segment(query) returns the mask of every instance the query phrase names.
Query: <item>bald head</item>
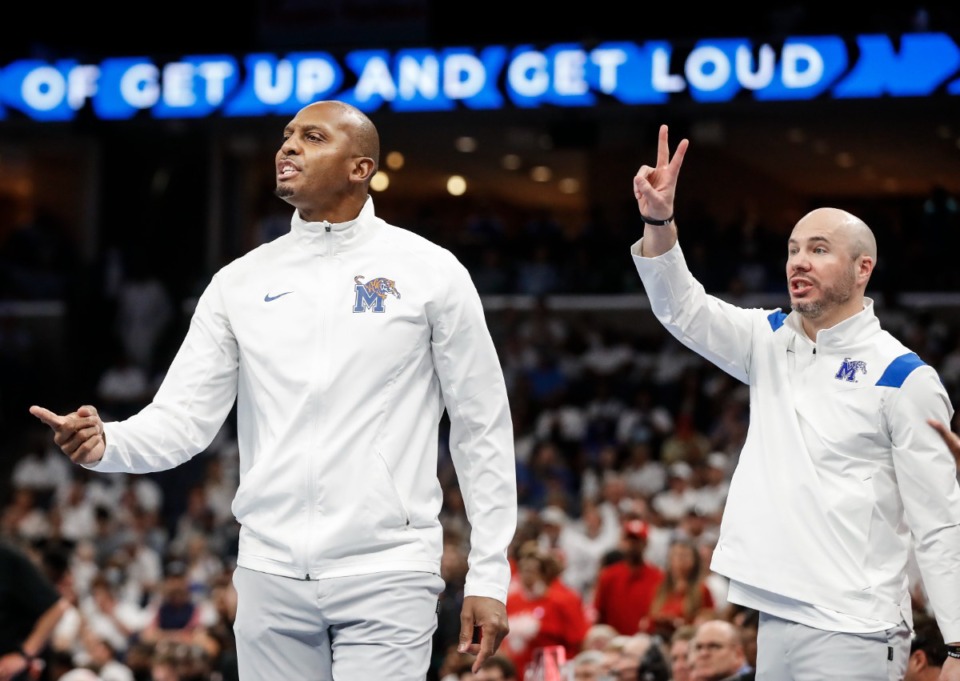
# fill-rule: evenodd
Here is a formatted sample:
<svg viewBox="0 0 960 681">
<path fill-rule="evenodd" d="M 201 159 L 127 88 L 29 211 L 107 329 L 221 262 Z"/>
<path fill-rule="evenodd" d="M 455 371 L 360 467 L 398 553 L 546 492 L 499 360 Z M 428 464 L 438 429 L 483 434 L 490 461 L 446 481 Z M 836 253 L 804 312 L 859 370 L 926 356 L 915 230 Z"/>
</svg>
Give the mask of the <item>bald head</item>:
<svg viewBox="0 0 960 681">
<path fill-rule="evenodd" d="M 732 645 L 740 645 L 740 635 L 739 631 L 735 625 L 729 621 L 717 619 L 703 621 L 694 632 L 693 639 L 701 641 L 706 640 L 713 640 Z"/>
<path fill-rule="evenodd" d="M 346 132 L 354 142 L 357 155 L 371 158 L 378 168 L 380 148 L 378 131 L 367 115 L 357 108 L 347 103 L 336 100 L 324 100 L 307 105 L 300 111 L 323 110 L 334 114 L 340 128 Z"/>
<path fill-rule="evenodd" d="M 798 221 L 795 229 L 805 225 L 831 232 L 843 238 L 852 258 L 856 258 L 862 255 L 867 256 L 876 262 L 877 254 L 877 245 L 875 237 L 871 229 L 858 217 L 844 210 L 830 207 L 823 207 L 811 211 Z"/>
</svg>

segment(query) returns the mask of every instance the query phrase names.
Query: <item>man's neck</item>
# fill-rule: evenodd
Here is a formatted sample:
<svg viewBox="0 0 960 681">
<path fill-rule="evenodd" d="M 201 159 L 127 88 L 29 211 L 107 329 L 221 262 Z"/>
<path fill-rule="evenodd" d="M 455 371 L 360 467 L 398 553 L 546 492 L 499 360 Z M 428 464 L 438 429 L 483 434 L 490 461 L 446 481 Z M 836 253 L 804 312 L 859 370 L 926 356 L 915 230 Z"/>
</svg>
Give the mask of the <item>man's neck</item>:
<svg viewBox="0 0 960 681">
<path fill-rule="evenodd" d="M 367 195 L 360 197 L 346 197 L 338 201 L 319 204 L 296 205 L 300 218 L 306 222 L 328 222 L 332 224 L 345 223 L 356 219 L 364 207 Z"/>
<path fill-rule="evenodd" d="M 820 331 L 830 329 L 858 314 L 864 310 L 864 301 L 862 297 L 833 310 L 831 314 L 827 315 L 822 315 L 814 320 L 801 315 L 801 324 L 804 331 L 811 340 L 816 341 L 817 335 Z"/>
</svg>

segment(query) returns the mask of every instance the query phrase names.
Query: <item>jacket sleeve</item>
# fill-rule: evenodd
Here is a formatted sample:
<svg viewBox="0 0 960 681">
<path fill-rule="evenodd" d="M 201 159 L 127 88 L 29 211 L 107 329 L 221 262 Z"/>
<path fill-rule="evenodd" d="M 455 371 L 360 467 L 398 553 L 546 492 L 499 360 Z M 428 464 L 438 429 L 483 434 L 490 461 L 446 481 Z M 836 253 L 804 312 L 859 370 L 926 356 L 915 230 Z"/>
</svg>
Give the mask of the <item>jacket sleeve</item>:
<svg viewBox="0 0 960 681">
<path fill-rule="evenodd" d="M 887 416 L 893 448 L 893 463 L 905 517 L 914 539 L 914 550 L 922 581 L 945 641 L 950 642 L 960 641 L 960 486 L 957 481 L 955 461 L 937 432 L 925 422 L 930 417 L 949 424 L 954 412 L 948 396 L 935 371 L 931 367 L 925 366 L 911 372 L 889 404 Z"/>
<path fill-rule="evenodd" d="M 730 304 L 706 293 L 703 287 L 689 271 L 678 242 L 671 250 L 659 256 L 650 258 L 641 256 L 642 239 L 631 248 L 634 262 L 649 299 L 652 312 L 668 331 L 684 345 L 742 382 L 748 383 L 748 372 L 751 353 L 753 328 L 756 315 L 768 313 L 758 310 L 750 311 Z"/>
<path fill-rule="evenodd" d="M 219 431 L 236 399 L 238 379 L 238 348 L 223 303 L 219 278 L 215 278 L 200 297 L 186 336 L 151 403 L 137 414 L 123 421 L 105 423 L 106 451 L 100 462 L 88 467 L 99 472 L 121 472 L 142 473 L 169 469 L 181 464 L 206 448 Z"/>
<path fill-rule="evenodd" d="M 510 579 L 507 550 L 516 530 L 517 516 L 516 469 L 512 421 L 505 382 L 497 353 L 487 325 L 481 300 L 467 270 L 450 255 L 449 267 L 445 269 L 446 293 L 432 318 L 432 353 L 450 423 L 450 450 L 471 528 L 465 596 L 486 596 L 505 602 Z"/>
</svg>

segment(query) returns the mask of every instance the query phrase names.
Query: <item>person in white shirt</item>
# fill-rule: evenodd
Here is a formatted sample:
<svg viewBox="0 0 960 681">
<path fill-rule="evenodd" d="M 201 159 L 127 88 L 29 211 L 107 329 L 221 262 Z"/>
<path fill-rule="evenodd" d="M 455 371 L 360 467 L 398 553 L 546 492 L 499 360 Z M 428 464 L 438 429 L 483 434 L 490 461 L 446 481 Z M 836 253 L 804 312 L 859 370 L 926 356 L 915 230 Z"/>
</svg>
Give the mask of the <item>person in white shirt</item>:
<svg viewBox="0 0 960 681">
<path fill-rule="evenodd" d="M 541 550 L 558 555 L 563 565 L 560 579 L 584 598 L 591 594 L 604 555 L 617 548 L 620 536 L 619 527 L 605 527 L 598 509 L 593 501 L 584 501 L 581 505 L 581 517 L 575 521 L 569 518 L 560 507 L 551 505 L 539 512 L 542 530 L 537 542 Z"/>
<path fill-rule="evenodd" d="M 640 167 L 633 186 L 645 232 L 630 250 L 656 316 L 675 338 L 750 388 L 750 428 L 733 476 L 711 569 L 730 579 L 728 601 L 760 611 L 757 676 L 762 681 L 813 678 L 877 681 L 902 678 L 906 668 L 912 619 L 907 570 L 911 542 L 944 639 L 956 646 L 960 638 L 960 495 L 954 461 L 927 419 L 950 423 L 954 408 L 935 370 L 879 326 L 872 300 L 864 294 L 878 257 L 874 233 L 857 217 L 837 208 L 817 208 L 798 220 L 788 240 L 786 271 L 792 312 L 740 308 L 707 294 L 689 271 L 677 238 L 674 203 L 678 176 L 689 142 L 680 141 L 671 159 L 666 125 L 660 127 L 656 165 Z M 960 657 L 946 660 L 941 680 L 960 681 Z"/>
<path fill-rule="evenodd" d="M 697 501 L 696 492 L 692 485 L 693 469 L 687 462 L 680 461 L 671 465 L 668 469 L 668 487 L 654 496 L 651 502 L 651 506 L 665 523 L 672 525 L 679 523 L 694 506 Z"/>
<path fill-rule="evenodd" d="M 54 497 L 54 515 L 59 521 L 59 535 L 69 541 L 74 543 L 93 539 L 96 531 L 95 506 L 87 493 L 87 486 L 86 481 L 83 477 L 79 476 L 74 479 Z"/>
<path fill-rule="evenodd" d="M 729 464 L 728 456 L 722 452 L 714 451 L 707 456 L 703 472 L 703 484 L 695 489 L 696 505 L 699 511 L 705 515 L 718 520 L 722 517 L 722 512 L 729 490 L 729 482 L 727 473 Z"/>
<path fill-rule="evenodd" d="M 667 470 L 661 461 L 654 458 L 650 440 L 634 440 L 625 446 L 627 453 L 625 462 L 623 466 L 623 476 L 630 492 L 647 498 L 652 498 L 667 487 Z"/>
<path fill-rule="evenodd" d="M 151 613 L 137 604 L 119 599 L 115 589 L 104 576 L 97 576 L 90 587 L 90 595 L 82 599 L 79 607 L 90 633 L 109 644 L 116 655 L 124 656 L 132 637 L 146 627 L 151 618 Z"/>
<path fill-rule="evenodd" d="M 14 464 L 10 479 L 14 488 L 29 488 L 45 500 L 70 484 L 73 473 L 70 465 L 57 450 L 54 446 L 45 446 L 41 449 L 38 445 L 35 451 L 30 451 L 26 453 Z"/>
<path fill-rule="evenodd" d="M 90 404 L 63 416 L 36 405 L 29 411 L 54 430 L 54 441 L 74 462 L 98 471 L 143 473 L 176 467 L 210 446 L 236 401 L 240 478 L 232 509 L 241 526 L 235 583 L 238 595 L 236 630 L 240 679 L 423 679 L 429 666 L 438 597 L 445 584 L 440 576 L 442 488 L 437 477 L 440 421 L 445 409 L 450 419 L 450 448 L 471 526 L 470 553 L 458 648 L 476 655 L 474 670 L 496 650 L 508 630 L 505 603 L 510 577 L 507 549 L 516 529 L 517 497 L 511 414 L 501 367 L 478 294 L 466 268 L 450 252 L 412 232 L 387 223 L 375 214 L 368 183 L 378 170 L 379 134 L 366 114 L 342 101 L 322 101 L 303 107 L 285 127 L 275 163 L 277 196 L 294 207 L 289 232 L 248 252 L 216 273 L 199 299 L 187 334 L 151 404 L 127 420 L 104 423 Z"/>
</svg>

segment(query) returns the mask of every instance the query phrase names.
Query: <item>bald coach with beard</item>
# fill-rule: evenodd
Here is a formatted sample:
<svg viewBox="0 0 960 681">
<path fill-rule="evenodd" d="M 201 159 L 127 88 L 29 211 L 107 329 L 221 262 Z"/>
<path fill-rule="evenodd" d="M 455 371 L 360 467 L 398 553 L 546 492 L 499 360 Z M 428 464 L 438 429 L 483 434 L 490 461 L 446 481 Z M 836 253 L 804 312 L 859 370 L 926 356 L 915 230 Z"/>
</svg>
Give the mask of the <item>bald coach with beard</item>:
<svg viewBox="0 0 960 681">
<path fill-rule="evenodd" d="M 682 139 L 671 159 L 666 125 L 660 127 L 656 166 L 642 166 L 634 178 L 634 193 L 644 225 L 643 236 L 630 250 L 656 316 L 677 340 L 750 387 L 750 427 L 732 482 L 711 569 L 730 579 L 729 601 L 759 611 L 757 680 L 795 681 L 813 678 L 878 681 L 903 678 L 909 653 L 912 618 L 906 568 L 912 543 L 945 642 L 960 643 L 960 494 L 954 461 L 928 420 L 949 423 L 954 410 L 936 371 L 882 328 L 865 290 L 878 260 L 875 235 L 860 218 L 837 208 L 818 208 L 800 218 L 788 239 L 785 271 L 792 311 L 740 308 L 708 294 L 687 268 L 678 240 L 674 203 L 678 176 L 689 142 Z M 945 661 L 940 680 L 960 681 L 960 654 Z"/>
</svg>

